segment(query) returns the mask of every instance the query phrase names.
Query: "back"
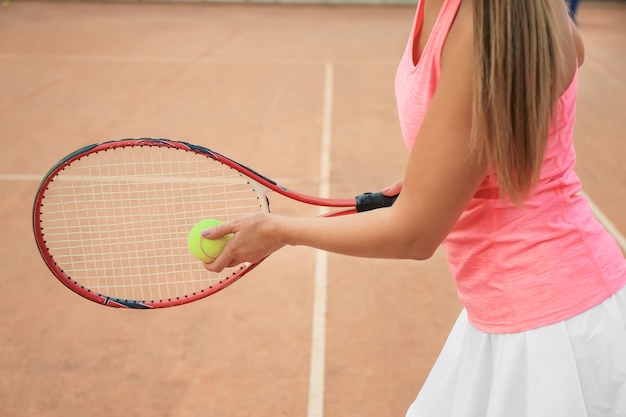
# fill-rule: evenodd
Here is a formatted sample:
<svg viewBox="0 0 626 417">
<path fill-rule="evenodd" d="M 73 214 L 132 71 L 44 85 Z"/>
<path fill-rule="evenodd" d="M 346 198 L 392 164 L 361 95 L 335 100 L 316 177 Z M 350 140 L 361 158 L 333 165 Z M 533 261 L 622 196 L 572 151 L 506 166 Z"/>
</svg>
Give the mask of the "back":
<svg viewBox="0 0 626 417">
<path fill-rule="evenodd" d="M 466 307 L 471 321 L 478 328 L 487 332 L 507 333 L 525 330 L 551 324 L 587 310 L 610 296 L 626 284 L 626 262 L 618 245 L 593 216 L 588 203 L 580 194 L 581 184 L 574 170 L 576 160 L 573 144 L 573 128 L 577 80 L 576 76 L 559 101 L 557 108 L 559 118 L 551 128 L 539 182 L 521 209 L 499 198 L 497 176 L 493 174 L 486 177 L 456 225 L 443 243 L 459 290 L 459 296 Z"/>
</svg>

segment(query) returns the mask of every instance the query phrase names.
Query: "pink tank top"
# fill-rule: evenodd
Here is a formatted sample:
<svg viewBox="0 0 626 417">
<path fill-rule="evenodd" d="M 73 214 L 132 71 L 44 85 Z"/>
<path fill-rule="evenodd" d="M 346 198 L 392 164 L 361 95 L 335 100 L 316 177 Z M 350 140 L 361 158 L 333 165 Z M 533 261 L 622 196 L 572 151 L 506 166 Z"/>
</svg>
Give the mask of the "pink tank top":
<svg viewBox="0 0 626 417">
<path fill-rule="evenodd" d="M 496 174 L 486 176 L 453 229 L 443 243 L 458 290 L 460 299 L 467 311 L 470 322 L 478 329 L 491 333 L 511 333 L 531 329 L 561 321 L 593 307 L 612 295 L 626 284 L 626 261 L 617 243 L 594 218 L 586 199 L 579 195 L 581 183 L 574 171 L 573 129 L 577 84 L 577 73 L 558 103 L 558 121 L 551 127 L 539 183 L 521 209 L 499 199 Z M 405 144 L 411 149 L 439 81 L 441 50 L 462 0 L 445 0 L 432 32 L 420 57 L 413 57 L 413 45 L 423 21 L 423 0 L 418 6 L 410 37 L 396 74 L 395 87 L 400 123 Z"/>
</svg>

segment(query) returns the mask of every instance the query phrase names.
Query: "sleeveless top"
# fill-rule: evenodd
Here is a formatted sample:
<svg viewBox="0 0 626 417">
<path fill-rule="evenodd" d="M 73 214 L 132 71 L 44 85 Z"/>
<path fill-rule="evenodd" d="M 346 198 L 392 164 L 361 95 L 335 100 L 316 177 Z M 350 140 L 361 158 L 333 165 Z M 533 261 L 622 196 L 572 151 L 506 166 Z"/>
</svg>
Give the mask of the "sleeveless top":
<svg viewBox="0 0 626 417">
<path fill-rule="evenodd" d="M 578 194 L 581 189 L 580 180 L 574 172 L 575 158 L 573 143 L 573 130 L 577 84 L 577 71 L 571 84 L 560 98 L 557 107 L 557 121 L 551 126 L 539 182 L 521 208 L 499 198 L 496 174 L 488 174 L 443 243 L 460 299 L 473 326 L 487 333 L 511 333 L 532 329 L 567 319 L 600 303 L 626 285 L 626 260 L 615 240 L 594 218 L 587 200 Z M 395 90 L 402 133 L 406 146 L 411 149 L 439 82 L 441 53 L 447 35 L 458 11 L 461 0 L 445 0 L 421 57 L 413 57 L 414 44 L 423 22 L 423 0 L 420 0 L 408 43 L 396 73 Z"/>
</svg>

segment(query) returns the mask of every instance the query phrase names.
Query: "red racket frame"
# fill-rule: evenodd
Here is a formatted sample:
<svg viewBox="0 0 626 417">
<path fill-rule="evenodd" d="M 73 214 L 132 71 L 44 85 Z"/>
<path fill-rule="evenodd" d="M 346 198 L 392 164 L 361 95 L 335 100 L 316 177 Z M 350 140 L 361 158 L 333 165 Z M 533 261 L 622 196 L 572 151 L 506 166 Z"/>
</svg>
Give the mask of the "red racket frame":
<svg viewBox="0 0 626 417">
<path fill-rule="evenodd" d="M 185 142 L 166 139 L 139 138 L 108 141 L 86 146 L 75 151 L 61 160 L 45 175 L 36 194 L 33 209 L 33 229 L 37 246 L 45 263 L 52 273 L 67 287 L 79 295 L 96 303 L 113 307 L 141 309 L 148 309 L 169 307 L 189 303 L 206 297 L 227 287 L 255 268 L 262 260 L 254 264 L 248 264 L 241 267 L 214 286 L 183 296 L 165 300 L 141 301 L 125 300 L 104 295 L 93 291 L 80 284 L 62 270 L 48 251 L 41 225 L 42 208 L 45 191 L 58 173 L 64 169 L 74 161 L 90 154 L 116 148 L 143 146 L 157 146 L 174 148 L 203 155 L 232 168 L 266 188 L 288 198 L 311 205 L 333 208 L 345 208 L 341 210 L 327 213 L 321 217 L 330 217 L 351 214 L 379 207 L 392 205 L 395 198 L 382 197 L 388 200 L 360 210 L 356 208 L 360 197 L 372 195 L 367 193 L 356 198 L 344 199 L 323 198 L 308 195 L 293 191 L 280 185 L 271 179 L 221 154 L 207 148 Z M 377 192 L 376 197 L 383 196 Z"/>
</svg>

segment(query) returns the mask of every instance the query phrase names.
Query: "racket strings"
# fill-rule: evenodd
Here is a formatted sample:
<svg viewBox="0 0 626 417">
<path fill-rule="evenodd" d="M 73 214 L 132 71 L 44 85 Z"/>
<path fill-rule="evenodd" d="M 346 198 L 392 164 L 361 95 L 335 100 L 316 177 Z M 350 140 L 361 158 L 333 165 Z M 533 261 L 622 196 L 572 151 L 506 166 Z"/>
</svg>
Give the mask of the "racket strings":
<svg viewBox="0 0 626 417">
<path fill-rule="evenodd" d="M 55 177 L 48 187 L 41 208 L 41 225 L 47 248 L 57 264 L 72 280 L 96 293 L 125 300 L 149 301 L 174 299 L 208 289 L 228 278 L 232 270 L 219 274 L 207 272 L 190 254 L 186 243 L 189 231 L 196 222 L 205 218 L 214 218 L 225 221 L 262 210 L 259 196 L 252 186 L 237 171 L 206 156 L 193 152 L 158 146 L 136 146 L 118 148 L 97 152 L 73 161 Z"/>
</svg>

